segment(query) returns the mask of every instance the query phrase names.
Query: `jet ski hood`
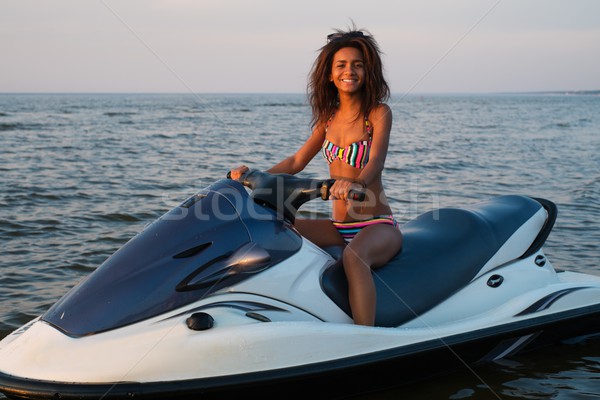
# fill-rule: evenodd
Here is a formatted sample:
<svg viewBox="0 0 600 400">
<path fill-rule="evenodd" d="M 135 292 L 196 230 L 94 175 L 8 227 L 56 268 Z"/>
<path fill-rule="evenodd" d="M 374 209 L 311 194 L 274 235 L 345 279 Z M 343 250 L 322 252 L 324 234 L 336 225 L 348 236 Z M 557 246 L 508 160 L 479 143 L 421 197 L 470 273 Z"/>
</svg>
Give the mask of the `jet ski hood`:
<svg viewBox="0 0 600 400">
<path fill-rule="evenodd" d="M 78 337 L 114 329 L 165 313 L 212 294 L 268 268 L 299 250 L 301 246 L 301 238 L 288 221 L 278 218 L 274 211 L 257 206 L 240 183 L 230 180 L 221 180 L 194 195 L 147 227 L 99 266 L 86 280 L 77 285 L 43 315 L 42 319 L 68 335 Z M 269 229 L 270 235 L 261 235 L 262 229 Z M 268 243 L 261 242 L 261 237 L 269 237 Z"/>
</svg>

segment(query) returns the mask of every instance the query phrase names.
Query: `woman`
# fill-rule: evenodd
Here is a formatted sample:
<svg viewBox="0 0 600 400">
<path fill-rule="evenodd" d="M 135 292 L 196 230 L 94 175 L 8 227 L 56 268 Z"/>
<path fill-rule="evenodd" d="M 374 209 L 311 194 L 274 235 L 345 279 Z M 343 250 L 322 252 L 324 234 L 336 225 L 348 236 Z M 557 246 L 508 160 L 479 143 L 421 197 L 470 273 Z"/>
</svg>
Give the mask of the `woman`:
<svg viewBox="0 0 600 400">
<path fill-rule="evenodd" d="M 311 71 L 308 87 L 308 93 L 313 115 L 311 123 L 313 130 L 312 134 L 297 152 L 271 168 L 267 172 L 297 174 L 321 151 L 329 164 L 330 176 L 336 180 L 331 189 L 333 214 L 331 220 L 296 219 L 296 227 L 303 236 L 319 246 L 342 245 L 347 244 L 343 253 L 343 263 L 349 286 L 349 298 L 353 319 L 356 324 L 373 325 L 375 318 L 376 293 L 371 270 L 387 263 L 402 247 L 402 236 L 387 201 L 381 179 L 388 147 L 392 120 L 391 109 L 384 103 L 389 97 L 389 88 L 383 76 L 383 69 L 378 45 L 372 36 L 353 29 L 346 32 L 339 30 L 328 36 L 326 45 L 322 47 Z M 348 200 L 349 190 L 366 191 L 366 199 L 362 202 Z M 245 165 L 231 171 L 231 177 L 236 180 L 249 169 Z"/>
</svg>

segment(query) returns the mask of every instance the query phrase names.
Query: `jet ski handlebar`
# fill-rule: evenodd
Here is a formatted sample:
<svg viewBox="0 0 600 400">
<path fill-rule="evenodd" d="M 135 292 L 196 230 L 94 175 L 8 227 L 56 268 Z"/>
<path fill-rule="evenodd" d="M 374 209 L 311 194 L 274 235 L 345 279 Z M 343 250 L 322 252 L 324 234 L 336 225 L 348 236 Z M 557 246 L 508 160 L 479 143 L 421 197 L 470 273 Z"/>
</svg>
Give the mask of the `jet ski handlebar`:
<svg viewBox="0 0 600 400">
<path fill-rule="evenodd" d="M 288 174 L 273 174 L 259 170 L 251 169 L 240 177 L 238 181 L 252 190 L 251 196 L 255 201 L 278 211 L 282 211 L 284 216 L 294 221 L 297 210 L 305 203 L 313 199 L 320 198 L 324 200 L 330 200 L 330 189 L 335 182 L 335 179 L 328 179 L 322 180 L 306 178 L 302 178 Z M 366 196 L 365 192 L 351 190 L 349 194 L 349 199 L 356 201 L 364 201 Z M 228 173 L 227 178 L 231 179 L 230 173 Z"/>
</svg>

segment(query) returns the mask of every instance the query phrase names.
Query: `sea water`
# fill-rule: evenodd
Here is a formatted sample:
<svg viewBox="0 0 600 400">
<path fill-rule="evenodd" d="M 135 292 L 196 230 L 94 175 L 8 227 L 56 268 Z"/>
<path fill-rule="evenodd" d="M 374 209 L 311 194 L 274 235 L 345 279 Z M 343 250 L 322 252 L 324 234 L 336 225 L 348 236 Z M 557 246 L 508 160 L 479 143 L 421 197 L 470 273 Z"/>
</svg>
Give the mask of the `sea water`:
<svg viewBox="0 0 600 400">
<path fill-rule="evenodd" d="M 296 151 L 310 135 L 310 108 L 302 94 L 0 94 L 0 338 L 40 314 L 148 224 L 202 188 L 223 177 L 229 169 L 242 164 L 264 170 Z M 423 212 L 439 207 L 459 207 L 504 194 L 520 194 L 546 198 L 558 204 L 558 219 L 544 250 L 555 267 L 600 275 L 600 96 L 544 94 L 436 95 L 396 95 L 389 100 L 394 118 L 383 180 L 394 213 L 402 224 Z M 419 385 L 364 398 L 425 398 L 440 399 L 486 398 L 495 399 L 588 398 L 600 396 L 600 341 L 592 338 L 493 364 Z M 318 155 L 300 175 L 313 178 L 327 178 L 327 163 Z M 314 200 L 301 208 L 305 217 L 328 215 L 330 204 Z"/>
</svg>

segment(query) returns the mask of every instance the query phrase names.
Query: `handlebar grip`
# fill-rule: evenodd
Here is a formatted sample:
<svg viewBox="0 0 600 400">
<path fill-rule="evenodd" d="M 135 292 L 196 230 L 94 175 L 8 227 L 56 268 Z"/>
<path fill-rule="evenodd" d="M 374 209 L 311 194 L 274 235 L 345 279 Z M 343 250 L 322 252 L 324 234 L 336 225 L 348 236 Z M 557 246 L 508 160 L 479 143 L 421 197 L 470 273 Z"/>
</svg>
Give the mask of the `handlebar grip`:
<svg viewBox="0 0 600 400">
<path fill-rule="evenodd" d="M 321 198 L 324 200 L 330 200 L 330 191 L 331 186 L 335 183 L 335 179 L 330 179 L 323 181 L 321 188 Z M 366 193 L 364 191 L 356 190 L 350 190 L 348 194 L 348 199 L 355 201 L 364 201 L 366 197 Z"/>
<path fill-rule="evenodd" d="M 362 191 L 352 190 L 350 190 L 348 194 L 348 199 L 356 201 L 364 201 L 366 196 L 366 193 Z"/>
</svg>

